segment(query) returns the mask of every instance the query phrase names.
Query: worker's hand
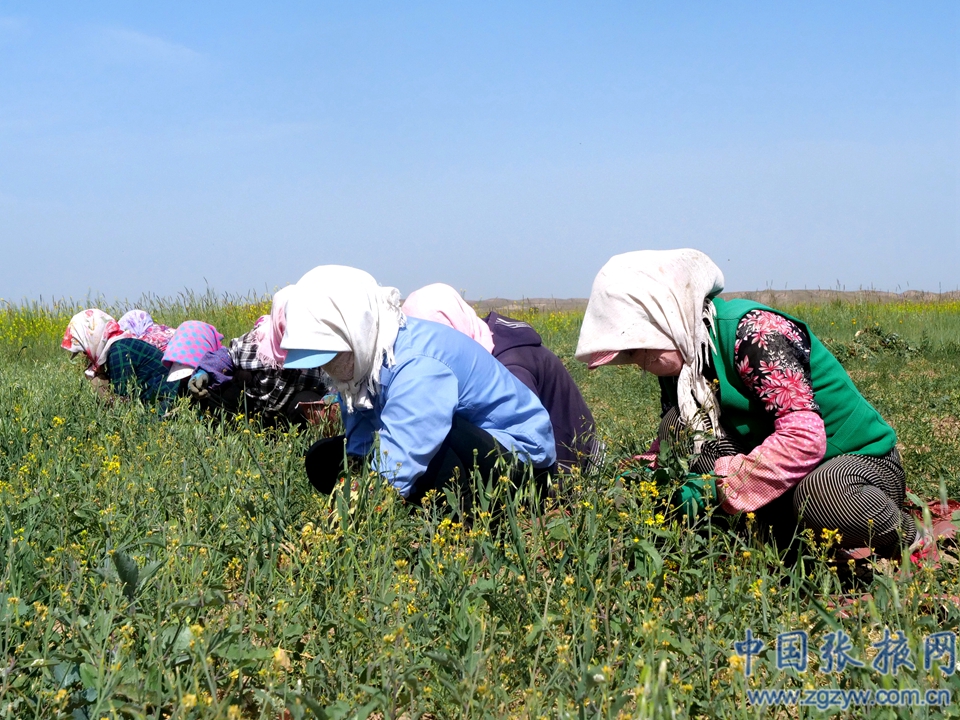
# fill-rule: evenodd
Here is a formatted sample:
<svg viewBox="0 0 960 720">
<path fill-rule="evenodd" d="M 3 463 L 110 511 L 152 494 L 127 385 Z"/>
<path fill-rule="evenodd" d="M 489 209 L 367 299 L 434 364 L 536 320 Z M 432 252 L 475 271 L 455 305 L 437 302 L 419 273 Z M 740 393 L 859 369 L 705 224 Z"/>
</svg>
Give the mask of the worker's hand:
<svg viewBox="0 0 960 720">
<path fill-rule="evenodd" d="M 206 371 L 198 369 L 191 375 L 187 386 L 190 393 L 197 398 L 205 398 L 209 396 L 209 391 L 208 387 L 210 382 L 210 376 Z"/>
<path fill-rule="evenodd" d="M 715 503 L 717 499 L 716 477 L 708 474 L 701 475 L 691 473 L 684 484 L 674 494 L 671 504 L 691 521 L 704 512 L 707 507 Z"/>
<path fill-rule="evenodd" d="M 92 376 L 88 376 L 92 386 L 95 389 L 99 396 L 106 399 L 112 396 L 112 391 L 111 384 L 108 378 L 100 374 L 96 374 Z"/>
</svg>

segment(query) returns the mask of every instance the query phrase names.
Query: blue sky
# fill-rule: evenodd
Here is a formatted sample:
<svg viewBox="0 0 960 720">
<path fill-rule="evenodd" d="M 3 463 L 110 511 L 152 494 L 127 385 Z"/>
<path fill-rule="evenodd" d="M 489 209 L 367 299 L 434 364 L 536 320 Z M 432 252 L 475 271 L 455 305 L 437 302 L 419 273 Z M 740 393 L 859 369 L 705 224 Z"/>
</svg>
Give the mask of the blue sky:
<svg viewBox="0 0 960 720">
<path fill-rule="evenodd" d="M 171 295 L 181 290 L 264 291 L 293 281 L 316 264 L 337 263 L 358 266 L 405 293 L 429 282 L 444 281 L 476 297 L 586 297 L 596 272 L 612 254 L 638 248 L 697 247 L 715 257 L 732 289 L 827 287 L 943 290 L 960 288 L 960 5 L 954 2 L 654 3 L 34 3 L 0 3 L 0 298 Z"/>
</svg>

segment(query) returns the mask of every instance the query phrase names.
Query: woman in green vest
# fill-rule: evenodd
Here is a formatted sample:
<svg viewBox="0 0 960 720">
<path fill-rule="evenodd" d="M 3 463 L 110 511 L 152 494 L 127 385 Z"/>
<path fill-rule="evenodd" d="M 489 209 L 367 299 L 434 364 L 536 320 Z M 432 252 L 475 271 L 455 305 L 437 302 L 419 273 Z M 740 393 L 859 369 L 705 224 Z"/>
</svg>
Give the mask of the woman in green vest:
<svg viewBox="0 0 960 720">
<path fill-rule="evenodd" d="M 607 364 L 635 364 L 660 377 L 663 415 L 658 439 L 649 458 L 654 458 L 660 441 L 685 427 L 699 457 L 692 470 L 715 474 L 721 509 L 728 513 L 755 512 L 762 525 L 771 527 L 778 542 L 789 541 L 799 526 L 812 529 L 818 538 L 825 529 L 838 531 L 842 548 L 872 547 L 880 556 L 897 556 L 919 538 L 913 518 L 904 510 L 905 476 L 896 446 L 896 433 L 863 397 L 839 363 L 801 321 L 748 300 L 720 300 L 724 277 L 718 267 L 702 251 L 684 250 L 633 252 L 615 256 L 602 268 L 594 283 L 575 355 L 592 368 Z"/>
</svg>

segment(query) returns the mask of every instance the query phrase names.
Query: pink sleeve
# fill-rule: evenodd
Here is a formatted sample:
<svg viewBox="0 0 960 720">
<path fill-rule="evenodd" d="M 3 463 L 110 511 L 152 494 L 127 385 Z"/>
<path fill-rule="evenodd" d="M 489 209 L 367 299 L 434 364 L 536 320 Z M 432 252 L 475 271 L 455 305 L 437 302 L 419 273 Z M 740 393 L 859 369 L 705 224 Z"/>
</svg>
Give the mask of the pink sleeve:
<svg viewBox="0 0 960 720">
<path fill-rule="evenodd" d="M 722 497 L 721 508 L 729 513 L 754 511 L 777 498 L 794 486 L 821 463 L 826 451 L 826 436 L 823 420 L 816 411 L 796 411 L 786 413 L 774 420 L 774 432 L 750 453 L 723 457 L 716 461 L 714 471 L 719 477 L 717 484 Z"/>
<path fill-rule="evenodd" d="M 649 462 L 651 468 L 657 468 L 656 463 L 659 452 L 660 443 L 659 438 L 656 438 L 648 451 L 642 454 L 633 456 L 633 460 L 638 461 L 644 461 Z"/>
</svg>

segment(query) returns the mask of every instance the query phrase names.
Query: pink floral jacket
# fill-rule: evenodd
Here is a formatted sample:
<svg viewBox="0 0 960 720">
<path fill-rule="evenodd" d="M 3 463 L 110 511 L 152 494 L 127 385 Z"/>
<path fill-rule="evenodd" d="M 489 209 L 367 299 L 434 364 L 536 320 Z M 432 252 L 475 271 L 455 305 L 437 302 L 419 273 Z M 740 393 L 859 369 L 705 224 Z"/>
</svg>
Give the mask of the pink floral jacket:
<svg viewBox="0 0 960 720">
<path fill-rule="evenodd" d="M 715 462 L 715 470 L 722 499 L 721 507 L 728 512 L 756 510 L 787 492 L 821 463 L 826 451 L 826 433 L 813 390 L 810 365 L 810 338 L 801 326 L 774 312 L 755 310 L 746 314 L 738 325 L 735 353 L 736 368 L 748 391 L 754 392 L 774 419 L 774 432 L 749 453 L 722 457 Z"/>
</svg>

